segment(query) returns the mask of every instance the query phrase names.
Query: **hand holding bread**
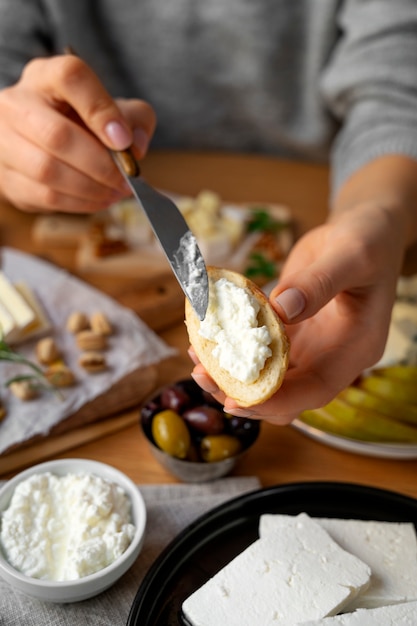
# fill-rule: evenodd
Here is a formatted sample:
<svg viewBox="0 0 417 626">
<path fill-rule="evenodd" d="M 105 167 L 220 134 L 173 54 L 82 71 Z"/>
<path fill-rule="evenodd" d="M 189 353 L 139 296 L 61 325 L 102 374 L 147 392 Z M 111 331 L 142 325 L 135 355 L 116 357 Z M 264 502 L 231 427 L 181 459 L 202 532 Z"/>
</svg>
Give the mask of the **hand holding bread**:
<svg viewBox="0 0 417 626">
<path fill-rule="evenodd" d="M 209 304 L 205 320 L 201 323 L 187 299 L 185 317 L 189 338 L 197 356 L 207 372 L 223 392 L 243 407 L 253 406 L 265 402 L 278 390 L 282 383 L 288 366 L 289 354 L 289 342 L 284 325 L 260 288 L 243 275 L 230 270 L 208 267 L 210 295 Z M 204 327 L 205 325 L 215 329 L 215 340 Z M 259 363 L 260 354 L 265 356 Z M 226 355 L 222 363 L 222 352 Z M 251 371 L 254 364 L 255 374 Z"/>
</svg>

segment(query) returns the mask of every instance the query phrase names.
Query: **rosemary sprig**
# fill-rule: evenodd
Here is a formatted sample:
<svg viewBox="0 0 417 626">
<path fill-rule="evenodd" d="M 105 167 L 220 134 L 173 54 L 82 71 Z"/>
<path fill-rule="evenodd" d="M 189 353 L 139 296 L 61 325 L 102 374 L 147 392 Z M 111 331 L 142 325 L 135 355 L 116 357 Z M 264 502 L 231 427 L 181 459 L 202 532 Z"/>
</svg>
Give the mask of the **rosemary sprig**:
<svg viewBox="0 0 417 626">
<path fill-rule="evenodd" d="M 5 386 L 9 386 L 14 382 L 19 382 L 25 380 L 30 382 L 33 387 L 44 390 L 54 392 L 58 397 L 62 398 L 62 397 L 59 391 L 45 376 L 42 369 L 32 361 L 13 349 L 7 344 L 2 336 L 0 336 L 0 361 L 5 361 L 15 363 L 29 368 L 32 372 L 31 374 L 25 374 L 17 375 L 5 381 Z"/>
</svg>

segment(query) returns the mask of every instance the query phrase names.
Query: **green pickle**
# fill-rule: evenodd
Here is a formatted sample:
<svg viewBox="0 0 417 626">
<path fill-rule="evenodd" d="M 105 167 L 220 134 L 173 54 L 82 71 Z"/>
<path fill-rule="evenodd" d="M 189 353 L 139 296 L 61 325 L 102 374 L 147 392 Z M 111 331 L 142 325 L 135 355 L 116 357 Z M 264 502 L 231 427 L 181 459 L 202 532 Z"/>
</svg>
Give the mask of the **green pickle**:
<svg viewBox="0 0 417 626">
<path fill-rule="evenodd" d="M 354 384 L 341 391 L 336 398 L 322 408 L 304 411 L 300 416 L 301 421 L 311 426 L 333 434 L 370 442 L 400 443 L 417 444 L 417 366 L 398 364 L 376 367 L 368 374 L 364 375 Z"/>
<path fill-rule="evenodd" d="M 378 442 L 417 443 L 417 428 L 410 425 L 388 417 L 373 410 L 351 405 L 338 398 L 336 398 L 323 408 L 312 410 L 307 410 L 300 414 L 300 420 L 309 425 L 334 434 L 360 440 Z"/>
<path fill-rule="evenodd" d="M 236 437 L 226 434 L 222 434 L 218 435 L 206 435 L 201 441 L 200 448 L 201 456 L 205 462 L 217 462 L 237 455 L 242 450 L 242 444 Z"/>
<path fill-rule="evenodd" d="M 189 431 L 181 416 L 173 410 L 168 409 L 160 412 L 155 415 L 152 421 L 152 435 L 155 442 L 158 447 L 169 455 L 182 459 L 186 458 L 191 445 L 191 439 Z"/>
</svg>

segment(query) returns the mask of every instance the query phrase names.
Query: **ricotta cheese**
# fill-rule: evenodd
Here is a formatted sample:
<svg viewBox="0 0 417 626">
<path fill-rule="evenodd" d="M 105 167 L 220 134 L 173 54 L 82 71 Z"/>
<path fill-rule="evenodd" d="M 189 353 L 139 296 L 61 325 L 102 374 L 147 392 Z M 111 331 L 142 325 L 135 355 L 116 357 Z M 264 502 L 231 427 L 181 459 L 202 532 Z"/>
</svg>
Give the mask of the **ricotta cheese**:
<svg viewBox="0 0 417 626">
<path fill-rule="evenodd" d="M 210 292 L 208 308 L 205 319 L 201 322 L 199 332 L 203 337 L 215 343 L 212 354 L 218 361 L 220 366 L 232 376 L 241 382 L 250 384 L 256 381 L 267 360 L 272 354 L 270 347 L 271 339 L 270 334 L 266 326 L 258 326 L 257 316 L 260 308 L 257 300 L 245 289 L 234 284 L 224 277 L 214 282 L 210 282 Z"/>
<path fill-rule="evenodd" d="M 0 536 L 3 551 L 10 564 L 23 573 L 35 578 L 59 581 L 78 579 L 93 573 L 109 565 L 125 551 L 133 539 L 135 528 L 131 521 L 130 500 L 121 487 L 96 475 L 86 473 L 58 476 L 51 473 L 34 474 L 16 487 L 9 506 L 2 516 Z"/>
<path fill-rule="evenodd" d="M 417 538 L 413 523 L 400 523 L 373 521 L 320 518 L 314 519 L 320 524 L 340 547 L 361 559 L 371 568 L 372 574 L 369 587 L 355 598 L 347 607 L 350 612 L 358 607 L 371 608 L 413 600 L 417 600 Z M 271 533 L 276 534 L 282 524 L 287 524 L 288 516 L 282 515 L 265 514 L 260 517 L 259 532 L 261 537 Z"/>
<path fill-rule="evenodd" d="M 321 620 L 315 621 L 302 622 L 299 626 L 415 626 L 417 623 L 417 602 L 407 602 L 400 604 L 366 610 L 367 609 L 359 609 L 352 613 L 348 613 L 338 616 L 325 618 Z"/>
<path fill-rule="evenodd" d="M 258 623 L 264 626 L 292 626 L 308 619 L 316 619 L 335 614 L 343 608 L 351 598 L 369 583 L 371 569 L 359 559 L 340 548 L 319 525 L 305 514 L 300 514 L 281 526 L 278 532 L 259 538 L 183 602 L 183 612 L 187 620 L 194 626 L 253 626 Z"/>
</svg>

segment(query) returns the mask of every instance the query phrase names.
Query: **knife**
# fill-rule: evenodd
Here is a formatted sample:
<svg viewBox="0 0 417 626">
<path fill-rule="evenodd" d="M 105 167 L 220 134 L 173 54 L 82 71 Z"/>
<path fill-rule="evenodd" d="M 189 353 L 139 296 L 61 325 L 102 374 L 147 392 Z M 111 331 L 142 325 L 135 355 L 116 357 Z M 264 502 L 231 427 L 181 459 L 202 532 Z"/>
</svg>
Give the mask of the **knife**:
<svg viewBox="0 0 417 626">
<path fill-rule="evenodd" d="M 201 321 L 205 318 L 208 304 L 209 286 L 207 271 L 204 260 L 195 237 L 189 228 L 182 214 L 172 200 L 149 185 L 141 178 L 138 164 L 129 150 L 111 152 L 116 164 L 131 190 L 137 202 L 144 211 L 159 242 L 184 293 Z"/>
<path fill-rule="evenodd" d="M 169 198 L 154 189 L 140 178 L 140 168 L 130 149 L 120 151 L 110 151 L 116 164 L 131 190 L 134 197 L 147 216 L 156 237 L 159 241 L 171 267 L 185 295 L 188 299 L 200 320 L 204 320 L 207 311 L 209 292 L 209 284 L 207 272 L 204 260 L 195 238 L 178 208 Z M 64 49 L 64 53 L 78 56 L 73 47 L 67 44 Z"/>
</svg>

